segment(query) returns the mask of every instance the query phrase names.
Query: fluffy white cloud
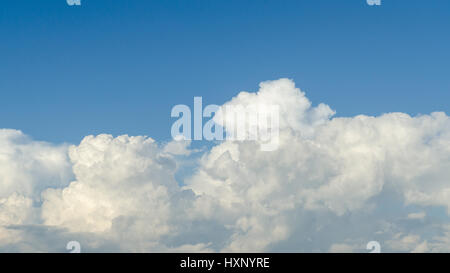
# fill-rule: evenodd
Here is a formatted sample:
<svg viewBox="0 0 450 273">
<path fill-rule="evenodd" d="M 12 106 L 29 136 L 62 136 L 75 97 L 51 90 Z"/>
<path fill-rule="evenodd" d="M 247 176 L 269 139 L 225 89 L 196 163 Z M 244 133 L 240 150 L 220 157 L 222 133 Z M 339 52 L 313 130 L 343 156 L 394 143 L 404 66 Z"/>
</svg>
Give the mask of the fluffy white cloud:
<svg viewBox="0 0 450 273">
<path fill-rule="evenodd" d="M 40 192 L 44 189 L 50 187 L 58 187 L 65 186 L 70 179 L 71 175 L 71 167 L 66 153 L 67 145 L 54 146 L 43 142 L 33 141 L 21 132 L 16 130 L 0 129 L 0 198 L 4 198 L 9 196 L 15 192 L 24 195 L 32 197 L 39 197 Z"/>
<path fill-rule="evenodd" d="M 329 210 L 342 217 L 346 214 L 361 211 L 369 213 L 377 204 L 371 201 L 385 190 L 402 195 L 406 204 L 449 206 L 448 190 L 450 174 L 448 166 L 450 162 L 450 120 L 443 112 L 414 117 L 401 113 L 386 114 L 379 117 L 359 116 L 351 118 L 328 118 L 333 113 L 327 105 L 313 106 L 291 81 L 283 79 L 278 81 L 262 83 L 260 91 L 252 94 L 244 92 L 229 102 L 238 105 L 279 103 L 282 109 L 280 127 L 280 144 L 278 149 L 272 152 L 261 151 L 251 142 L 225 142 L 215 147 L 203 157 L 198 173 L 188 180 L 188 188 L 225 210 L 232 216 L 227 224 L 235 231 L 226 249 L 232 251 L 264 249 L 272 243 L 287 239 L 292 231 L 289 219 L 305 210 Z"/>
<path fill-rule="evenodd" d="M 17 194 L 18 193 L 14 193 L 7 198 L 0 199 L 0 244 L 5 244 L 20 241 L 20 233 L 14 230 L 10 230 L 4 227 L 11 225 L 19 225 L 24 224 L 30 221 L 34 216 L 33 214 L 32 201 L 31 199 Z"/>
<path fill-rule="evenodd" d="M 177 165 L 174 158 L 157 145 L 151 138 L 122 136 L 115 138 L 109 135 L 87 136 L 79 146 L 70 146 L 69 154 L 76 180 L 70 183 L 68 187 L 61 189 L 50 189 L 43 192 L 42 217 L 46 225 L 66 228 L 69 232 L 87 232 L 94 233 L 114 239 L 122 238 L 126 240 L 132 250 L 143 251 L 161 247 L 159 243 L 160 238 L 177 232 L 176 225 L 170 222 L 176 221 L 177 204 L 183 201 L 180 190 L 174 178 Z"/>
<path fill-rule="evenodd" d="M 34 141 L 29 138 L 20 131 L 14 130 L 0 129 L 0 245 L 10 244 L 22 240 L 21 231 L 6 228 L 12 225 L 35 224 L 40 224 L 39 209 L 34 207 L 33 203 L 39 203 L 41 191 L 51 187 L 62 187 L 68 184 L 72 175 L 71 166 L 66 153 L 67 145 L 54 146 L 47 143 Z"/>
<path fill-rule="evenodd" d="M 365 243 L 374 240 L 380 241 L 383 251 L 444 251 L 448 236 L 449 217 L 440 208 L 450 209 L 450 118 L 441 112 L 414 117 L 401 113 L 391 113 L 376 117 L 364 116 L 332 118 L 334 111 L 325 104 L 313 105 L 290 79 L 262 82 L 257 93 L 242 92 L 224 105 L 279 105 L 280 113 L 279 148 L 271 152 L 261 150 L 259 141 L 223 141 L 204 153 L 198 161 L 194 173 L 177 183 L 176 173 L 192 152 L 187 141 L 174 141 L 162 145 L 147 137 L 112 136 L 108 135 L 88 136 L 77 146 L 56 146 L 31 140 L 18 131 L 0 130 L 0 250 L 28 251 L 45 250 L 58 251 L 53 242 L 69 238 L 82 240 L 86 249 L 93 251 L 329 251 L 336 252 L 365 251 Z M 55 230 L 54 235 L 44 232 L 41 226 Z"/>
</svg>

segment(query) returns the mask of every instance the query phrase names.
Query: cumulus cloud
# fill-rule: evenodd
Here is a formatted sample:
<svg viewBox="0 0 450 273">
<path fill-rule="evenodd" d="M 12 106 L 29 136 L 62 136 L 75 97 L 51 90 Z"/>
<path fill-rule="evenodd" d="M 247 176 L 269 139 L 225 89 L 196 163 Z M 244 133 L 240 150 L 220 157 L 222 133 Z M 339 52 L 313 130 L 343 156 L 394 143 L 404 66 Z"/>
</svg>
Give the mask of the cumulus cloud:
<svg viewBox="0 0 450 273">
<path fill-rule="evenodd" d="M 14 193 L 29 196 L 35 198 L 39 197 L 40 192 L 48 187 L 61 187 L 66 185 L 71 176 L 71 167 L 66 153 L 67 145 L 62 145 L 56 146 L 46 143 L 32 140 L 21 132 L 16 130 L 0 129 L 0 175 L 1 179 L 0 194 L 0 198 L 4 198 L 9 196 Z"/>
<path fill-rule="evenodd" d="M 202 153 L 192 174 L 183 177 L 182 182 L 175 179 L 177 173 L 192 152 L 189 141 L 177 140 L 162 144 L 143 136 L 86 136 L 79 145 L 56 145 L 31 140 L 18 130 L 0 130 L 0 251 L 58 251 L 63 239 L 80 240 L 87 251 L 261 251 L 342 252 L 363 251 L 367 241 L 379 240 L 383 251 L 420 252 L 447 250 L 450 203 L 450 119 L 445 113 L 439 112 L 413 117 L 403 113 L 390 113 L 379 116 L 334 117 L 335 111 L 325 104 L 313 105 L 289 78 L 261 83 L 258 92 L 242 92 L 223 105 L 279 105 L 279 147 L 272 151 L 261 151 L 260 140 L 242 141 L 225 140 Z"/>
<path fill-rule="evenodd" d="M 182 210 L 183 202 L 189 202 L 190 194 L 184 195 L 174 178 L 174 174 L 177 168 L 177 164 L 174 158 L 166 152 L 169 144 L 164 147 L 159 147 L 152 138 L 121 136 L 114 138 L 109 135 L 88 136 L 77 146 L 71 146 L 68 151 L 73 167 L 75 178 L 66 188 L 56 189 L 49 189 L 43 192 L 42 217 L 45 225 L 51 226 L 62 227 L 71 232 L 93 233 L 115 240 L 124 239 L 123 248 L 130 251 L 141 251 L 164 250 L 170 247 L 160 244 L 163 237 L 170 237 L 177 233 L 180 226 L 176 224 L 184 214 Z M 183 245 L 178 247 L 185 249 L 201 250 L 204 246 L 199 243 L 192 246 Z"/>
</svg>

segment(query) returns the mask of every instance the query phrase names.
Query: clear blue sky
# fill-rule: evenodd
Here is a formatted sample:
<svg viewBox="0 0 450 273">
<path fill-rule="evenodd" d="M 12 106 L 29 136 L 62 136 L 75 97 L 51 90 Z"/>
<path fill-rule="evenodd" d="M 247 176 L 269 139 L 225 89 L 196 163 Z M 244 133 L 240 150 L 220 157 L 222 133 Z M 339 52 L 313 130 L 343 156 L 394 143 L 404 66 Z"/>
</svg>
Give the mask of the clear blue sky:
<svg viewBox="0 0 450 273">
<path fill-rule="evenodd" d="M 315 104 L 322 102 L 329 104 L 341 117 L 362 114 L 378 115 L 385 112 L 402 111 L 413 115 L 435 111 L 450 112 L 450 0 L 384 0 L 379 7 L 368 6 L 365 0 L 281 0 L 267 1 L 261 0 L 155 1 L 133 0 L 83 0 L 80 7 L 69 7 L 64 0 L 2 0 L 0 7 L 0 127 L 19 129 L 39 140 L 78 143 L 85 135 L 102 133 L 140 135 L 148 135 L 159 140 L 169 140 L 171 123 L 170 110 L 174 104 L 193 104 L 193 96 L 202 96 L 205 104 L 221 104 L 242 90 L 256 90 L 259 82 L 284 77 L 292 78 Z"/>
</svg>

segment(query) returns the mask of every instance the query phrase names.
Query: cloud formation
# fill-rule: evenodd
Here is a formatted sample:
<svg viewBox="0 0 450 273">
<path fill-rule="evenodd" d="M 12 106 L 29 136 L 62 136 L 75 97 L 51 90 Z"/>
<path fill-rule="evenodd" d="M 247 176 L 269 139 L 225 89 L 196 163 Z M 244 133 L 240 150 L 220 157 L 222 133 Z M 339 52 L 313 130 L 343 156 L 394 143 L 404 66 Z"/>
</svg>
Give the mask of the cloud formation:
<svg viewBox="0 0 450 273">
<path fill-rule="evenodd" d="M 79 240 L 86 251 L 129 251 L 134 252 L 159 251 L 232 251 L 366 252 L 366 242 L 379 240 L 383 251 L 420 252 L 448 251 L 450 198 L 450 119 L 445 113 L 439 112 L 413 117 L 403 113 L 390 113 L 379 116 L 332 117 L 335 112 L 325 104 L 313 105 L 290 79 L 262 82 L 258 92 L 242 92 L 224 105 L 261 105 L 276 104 L 280 106 L 279 147 L 273 151 L 261 151 L 258 141 L 224 141 L 203 152 L 192 175 L 186 176 L 180 183 L 175 179 L 177 172 L 194 151 L 190 149 L 188 141 L 174 141 L 162 145 L 145 136 L 120 136 L 115 138 L 109 135 L 88 136 L 78 145 L 54 145 L 31 140 L 18 130 L 0 130 L 0 251 L 64 251 L 66 240 Z"/>
</svg>

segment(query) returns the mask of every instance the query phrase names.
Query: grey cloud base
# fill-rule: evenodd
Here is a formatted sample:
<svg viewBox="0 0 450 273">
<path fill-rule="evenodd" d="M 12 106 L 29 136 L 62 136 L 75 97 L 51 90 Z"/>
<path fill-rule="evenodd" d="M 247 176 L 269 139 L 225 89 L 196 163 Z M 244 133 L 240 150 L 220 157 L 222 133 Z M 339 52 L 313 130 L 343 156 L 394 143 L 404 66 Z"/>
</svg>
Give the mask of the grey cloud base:
<svg viewBox="0 0 450 273">
<path fill-rule="evenodd" d="M 450 239 L 450 119 L 446 114 L 440 112 L 414 117 L 401 113 L 390 113 L 378 117 L 360 116 L 348 118 L 333 118 L 334 111 L 324 103 L 314 107 L 290 79 L 262 82 L 259 91 L 254 93 L 242 92 L 225 105 L 274 104 L 281 106 L 279 146 L 274 152 L 261 151 L 257 141 L 225 141 L 204 152 L 193 175 L 185 178 L 182 185 L 175 180 L 175 174 L 192 152 L 187 141 L 160 144 L 145 136 L 120 136 L 115 138 L 109 135 L 88 136 L 78 145 L 55 145 L 34 141 L 17 130 L 0 130 L 0 251 L 27 252 L 64 252 L 66 243 L 73 240 L 79 241 L 84 252 L 255 252 L 272 251 L 305 252 L 366 252 L 365 247 L 369 241 L 379 241 L 384 252 L 447 252 Z"/>
</svg>

